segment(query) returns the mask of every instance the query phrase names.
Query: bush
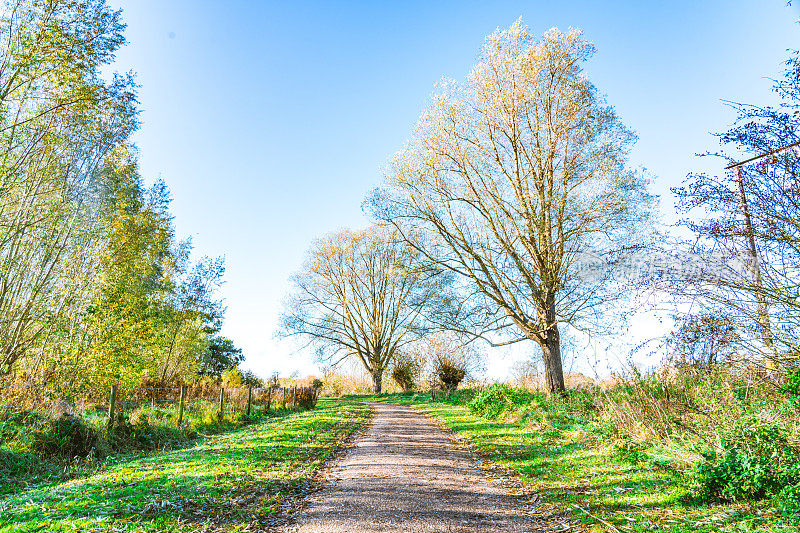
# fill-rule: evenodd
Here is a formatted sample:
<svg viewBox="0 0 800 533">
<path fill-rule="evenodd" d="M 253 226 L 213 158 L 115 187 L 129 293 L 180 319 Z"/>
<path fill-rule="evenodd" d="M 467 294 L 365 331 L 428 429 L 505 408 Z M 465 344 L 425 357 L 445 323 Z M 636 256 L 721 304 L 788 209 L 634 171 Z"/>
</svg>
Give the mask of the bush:
<svg viewBox="0 0 800 533">
<path fill-rule="evenodd" d="M 724 452 L 720 460 L 713 454 L 707 454 L 704 461 L 697 465 L 695 474 L 700 486 L 700 494 L 703 499 L 727 501 L 755 500 L 776 496 L 786 487 L 795 485 L 800 481 L 798 459 L 798 450 L 790 444 L 786 427 L 767 418 L 765 413 L 752 413 L 735 421 L 731 427 L 722 431 L 724 438 Z M 796 494 L 790 491 L 785 496 L 790 505 L 795 505 Z"/>
<path fill-rule="evenodd" d="M 439 380 L 447 391 L 454 391 L 465 377 L 466 371 L 463 367 L 459 367 L 448 363 L 441 363 L 437 365 L 435 372 Z"/>
<path fill-rule="evenodd" d="M 700 495 L 702 499 L 707 500 L 732 501 L 761 499 L 773 493 L 780 485 L 781 475 L 762 459 L 739 453 L 734 448 L 726 452 L 721 461 L 717 461 L 714 455 L 707 456 L 705 462 L 698 463 L 696 470 L 696 478 L 700 485 Z"/>
<path fill-rule="evenodd" d="M 800 408 L 800 369 L 792 369 L 787 371 L 785 381 L 780 390 L 786 394 L 790 403 L 796 407 Z"/>
<path fill-rule="evenodd" d="M 787 485 L 781 492 L 779 496 L 783 504 L 783 515 L 790 519 L 795 523 L 800 522 L 800 482 L 795 482 L 797 483 Z M 800 470 L 800 463 L 794 470 L 795 480 L 798 480 L 798 470 Z"/>
<path fill-rule="evenodd" d="M 300 408 L 305 409 L 313 409 L 316 404 L 317 394 L 315 389 L 303 387 L 296 390 L 297 398 L 297 404 Z"/>
<path fill-rule="evenodd" d="M 63 415 L 55 420 L 49 420 L 45 425 L 41 426 L 31 433 L 28 448 L 34 454 L 45 456 L 56 456 L 64 458 L 85 457 L 98 453 L 99 434 L 95 429 L 87 425 L 79 418 L 69 415 Z"/>
<path fill-rule="evenodd" d="M 525 391 L 519 389 L 515 389 L 506 384 L 494 384 L 475 395 L 469 404 L 470 410 L 486 418 L 495 419 L 503 413 L 512 411 L 521 406 L 528 404 L 532 400 L 533 396 Z"/>
</svg>

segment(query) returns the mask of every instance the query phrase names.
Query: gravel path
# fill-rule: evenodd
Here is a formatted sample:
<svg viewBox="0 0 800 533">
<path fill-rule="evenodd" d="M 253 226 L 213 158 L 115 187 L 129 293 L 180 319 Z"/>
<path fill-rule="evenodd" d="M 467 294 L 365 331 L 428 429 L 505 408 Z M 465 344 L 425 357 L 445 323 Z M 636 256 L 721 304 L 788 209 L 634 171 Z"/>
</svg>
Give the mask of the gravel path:
<svg viewBox="0 0 800 533">
<path fill-rule="evenodd" d="M 381 532 L 388 531 L 421 532 L 472 532 L 555 531 L 538 518 L 514 507 L 511 494 L 481 471 L 471 453 L 453 441 L 451 437 L 428 417 L 410 408 L 390 404 L 370 403 L 374 415 L 363 434 L 335 461 L 321 472 L 321 489 L 306 499 L 292 526 L 284 531 L 307 533 Z"/>
</svg>

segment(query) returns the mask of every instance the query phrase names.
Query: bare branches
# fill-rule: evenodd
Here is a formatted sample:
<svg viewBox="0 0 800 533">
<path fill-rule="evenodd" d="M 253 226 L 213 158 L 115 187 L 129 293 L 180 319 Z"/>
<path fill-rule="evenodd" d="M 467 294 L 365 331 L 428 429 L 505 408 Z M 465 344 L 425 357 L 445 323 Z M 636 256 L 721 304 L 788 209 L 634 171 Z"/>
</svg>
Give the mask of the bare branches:
<svg viewBox="0 0 800 533">
<path fill-rule="evenodd" d="M 343 231 L 318 240 L 312 247 L 303 270 L 292 278 L 293 289 L 287 300 L 282 318 L 282 336 L 301 336 L 317 347 L 319 355 L 326 360 L 337 357 L 358 359 L 373 376 L 376 391 L 380 391 L 383 374 L 399 349 L 418 337 L 429 325 L 426 315 L 443 299 L 447 276 L 426 269 L 419 253 L 408 247 L 395 233 L 386 227 L 372 226 L 362 231 Z"/>
<path fill-rule="evenodd" d="M 628 148 L 634 138 L 581 72 L 580 63 L 594 51 L 577 30 L 564 34 L 552 29 L 536 42 L 518 20 L 510 29 L 488 36 L 479 61 L 462 87 L 450 82 L 433 100 L 418 123 L 415 137 L 408 147 L 396 155 L 388 176 L 388 188 L 373 198 L 378 217 L 393 224 L 410 245 L 439 267 L 460 275 L 472 285 L 487 308 L 488 330 L 514 329 L 540 344 L 551 362 L 545 366 L 553 376 L 553 390 L 563 390 L 558 339 L 558 324 L 579 324 L 592 318 L 613 296 L 604 290 L 608 276 L 592 281 L 581 277 L 579 257 L 588 252 L 607 254 L 635 240 L 635 230 L 646 227 L 651 201 L 642 178 L 625 169 Z M 486 330 L 473 332 L 473 336 L 485 336 Z"/>
</svg>

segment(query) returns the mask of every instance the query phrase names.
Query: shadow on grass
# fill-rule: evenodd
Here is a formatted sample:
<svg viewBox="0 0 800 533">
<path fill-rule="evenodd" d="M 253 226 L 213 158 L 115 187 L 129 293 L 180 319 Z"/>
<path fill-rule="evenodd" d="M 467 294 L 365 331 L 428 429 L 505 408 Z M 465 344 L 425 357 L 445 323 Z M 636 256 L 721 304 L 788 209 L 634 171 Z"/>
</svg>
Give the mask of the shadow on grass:
<svg viewBox="0 0 800 533">
<path fill-rule="evenodd" d="M 405 394 L 353 397 L 363 401 L 380 401 L 412 406 L 438 419 L 469 443 L 487 459 L 515 471 L 535 493 L 537 498 L 573 511 L 585 524 L 599 524 L 597 516 L 623 531 L 668 531 L 676 533 L 692 533 L 724 531 L 788 531 L 768 505 L 709 504 L 694 498 L 689 478 L 685 473 L 651 461 L 644 454 L 620 452 L 604 434 L 589 424 L 590 418 L 552 410 L 560 407 L 532 404 L 528 409 L 540 416 L 536 421 L 523 417 L 517 422 L 484 419 L 471 412 L 464 403 L 443 401 L 431 402 L 429 394 Z M 575 506 L 589 511 L 589 515 Z"/>
<path fill-rule="evenodd" d="M 195 531 L 200 524 L 242 524 L 269 525 L 264 522 L 274 514 L 280 501 L 298 490 L 343 439 L 359 425 L 364 416 L 354 416 L 359 410 L 354 406 L 336 409 L 330 407 L 277 417 L 258 425 L 248 426 L 237 431 L 209 438 L 193 447 L 163 453 L 120 464 L 106 472 L 85 479 L 47 485 L 7 498 L 0 497 L 0 531 L 64 531 L 85 528 L 118 528 L 121 532 L 131 527 L 147 530 Z"/>
</svg>

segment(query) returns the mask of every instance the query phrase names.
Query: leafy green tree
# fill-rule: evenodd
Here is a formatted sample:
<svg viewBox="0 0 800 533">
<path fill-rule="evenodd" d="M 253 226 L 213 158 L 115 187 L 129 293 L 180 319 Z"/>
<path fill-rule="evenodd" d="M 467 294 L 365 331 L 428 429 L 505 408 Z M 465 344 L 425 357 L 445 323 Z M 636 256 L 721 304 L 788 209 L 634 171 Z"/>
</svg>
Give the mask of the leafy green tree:
<svg viewBox="0 0 800 533">
<path fill-rule="evenodd" d="M 203 352 L 201 356 L 199 373 L 216 376 L 221 376 L 227 369 L 236 367 L 243 361 L 244 357 L 241 349 L 236 347 L 231 339 L 218 335 L 214 335 L 209 338 L 207 350 Z"/>
</svg>

